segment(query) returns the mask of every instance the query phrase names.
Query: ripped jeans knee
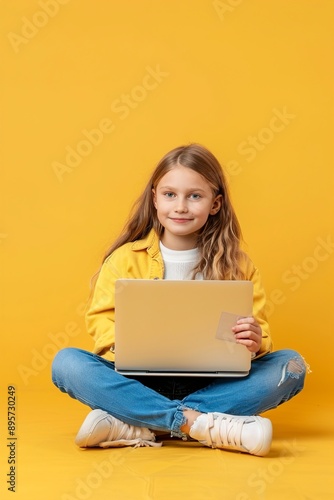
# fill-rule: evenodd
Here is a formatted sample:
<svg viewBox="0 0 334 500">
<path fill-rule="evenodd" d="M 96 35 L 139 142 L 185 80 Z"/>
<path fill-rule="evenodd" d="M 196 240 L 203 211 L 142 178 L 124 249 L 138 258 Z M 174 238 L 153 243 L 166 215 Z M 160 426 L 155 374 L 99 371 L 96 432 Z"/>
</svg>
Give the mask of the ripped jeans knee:
<svg viewBox="0 0 334 500">
<path fill-rule="evenodd" d="M 309 366 L 305 360 L 302 356 L 295 352 L 289 360 L 284 364 L 281 378 L 278 384 L 279 387 L 281 385 L 289 379 L 295 379 L 299 380 L 304 381 L 306 373 L 310 373 L 311 371 Z"/>
</svg>

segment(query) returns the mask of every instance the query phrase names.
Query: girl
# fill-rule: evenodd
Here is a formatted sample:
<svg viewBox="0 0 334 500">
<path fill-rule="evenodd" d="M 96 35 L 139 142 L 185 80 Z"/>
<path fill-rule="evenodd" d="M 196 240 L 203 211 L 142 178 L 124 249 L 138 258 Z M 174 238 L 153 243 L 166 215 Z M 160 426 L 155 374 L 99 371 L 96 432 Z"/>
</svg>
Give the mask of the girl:
<svg viewBox="0 0 334 500">
<path fill-rule="evenodd" d="M 146 446 L 161 446 L 155 440 L 155 434 L 170 432 L 172 436 L 195 439 L 208 447 L 235 450 L 261 456 L 268 454 L 272 438 L 271 421 L 258 415 L 290 399 L 303 389 L 306 368 L 303 359 L 297 352 L 290 350 L 271 352 L 272 344 L 265 312 L 265 296 L 258 270 L 241 248 L 241 231 L 231 203 L 225 178 L 218 160 L 205 148 L 196 144 L 178 147 L 166 154 L 158 164 L 123 231 L 107 253 L 97 279 L 86 317 L 88 331 L 95 340 L 94 353 L 72 348 L 63 349 L 56 356 L 53 363 L 53 382 L 62 391 L 92 408 L 79 430 L 75 442 L 79 447 Z M 114 341 L 114 286 L 117 278 L 165 279 L 252 280 L 254 288 L 253 317 L 241 318 L 232 329 L 237 342 L 244 345 L 252 354 L 252 367 L 249 375 L 243 378 L 151 377 L 125 377 L 114 370 L 114 361 L 117 350 Z"/>
</svg>

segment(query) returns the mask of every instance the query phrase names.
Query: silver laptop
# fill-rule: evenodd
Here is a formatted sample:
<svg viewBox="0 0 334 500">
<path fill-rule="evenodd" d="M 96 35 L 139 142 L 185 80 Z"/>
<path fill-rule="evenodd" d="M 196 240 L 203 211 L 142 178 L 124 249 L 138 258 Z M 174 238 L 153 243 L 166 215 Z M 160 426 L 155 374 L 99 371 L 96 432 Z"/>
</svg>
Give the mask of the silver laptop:
<svg viewBox="0 0 334 500">
<path fill-rule="evenodd" d="M 249 373 L 251 362 L 251 354 L 245 346 L 236 343 L 231 328 L 239 317 L 252 315 L 253 299 L 253 282 L 247 281 L 191 280 L 187 281 L 128 279 L 120 279 L 116 281 L 115 296 L 115 369 L 124 375 L 199 376 L 230 377 L 245 376 Z"/>
</svg>

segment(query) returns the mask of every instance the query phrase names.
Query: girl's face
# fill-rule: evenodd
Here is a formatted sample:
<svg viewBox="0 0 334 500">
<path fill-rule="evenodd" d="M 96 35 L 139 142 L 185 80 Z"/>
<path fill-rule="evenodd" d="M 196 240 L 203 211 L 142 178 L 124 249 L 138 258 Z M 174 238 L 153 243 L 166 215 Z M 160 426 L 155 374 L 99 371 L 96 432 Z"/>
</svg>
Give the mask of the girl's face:
<svg viewBox="0 0 334 500">
<path fill-rule="evenodd" d="M 221 194 L 215 197 L 209 184 L 201 175 L 189 168 L 181 166 L 175 166 L 163 176 L 153 191 L 153 200 L 157 213 L 158 220 L 164 228 L 164 232 L 161 239 L 163 244 L 168 248 L 176 250 L 184 250 L 194 248 L 196 245 L 198 232 L 205 224 L 209 216 L 217 213 L 221 207 Z"/>
</svg>

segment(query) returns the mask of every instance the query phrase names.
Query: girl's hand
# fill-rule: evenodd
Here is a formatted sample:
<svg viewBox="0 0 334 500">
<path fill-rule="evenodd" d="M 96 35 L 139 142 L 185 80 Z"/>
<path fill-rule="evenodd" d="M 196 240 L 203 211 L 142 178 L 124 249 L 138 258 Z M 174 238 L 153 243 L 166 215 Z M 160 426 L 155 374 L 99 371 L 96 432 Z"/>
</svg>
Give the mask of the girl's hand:
<svg viewBox="0 0 334 500">
<path fill-rule="evenodd" d="M 231 330 L 235 333 L 235 337 L 238 343 L 245 345 L 250 352 L 254 353 L 258 352 L 261 346 L 262 340 L 262 329 L 253 317 L 246 317 L 238 320 L 236 324 Z"/>
</svg>

